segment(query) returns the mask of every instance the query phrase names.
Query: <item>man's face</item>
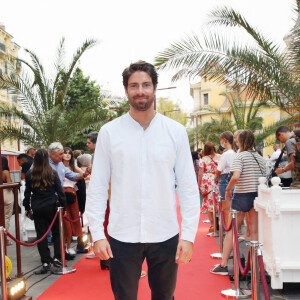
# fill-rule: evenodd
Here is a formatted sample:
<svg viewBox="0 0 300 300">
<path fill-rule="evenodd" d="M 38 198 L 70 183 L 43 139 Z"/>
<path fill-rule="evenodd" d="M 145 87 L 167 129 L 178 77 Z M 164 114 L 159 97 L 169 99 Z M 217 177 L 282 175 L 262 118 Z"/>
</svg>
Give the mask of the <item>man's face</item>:
<svg viewBox="0 0 300 300">
<path fill-rule="evenodd" d="M 19 166 L 22 166 L 25 162 L 25 160 L 23 159 L 17 159 Z"/>
<path fill-rule="evenodd" d="M 28 150 L 28 155 L 34 157 L 35 154 L 37 150 L 34 148 L 32 148 Z"/>
<path fill-rule="evenodd" d="M 125 86 L 125 92 L 128 98 L 129 103 L 134 110 L 139 111 L 146 111 L 151 108 L 154 102 L 156 90 L 156 86 L 153 85 L 151 77 L 145 72 L 141 71 L 137 71 L 129 77 L 127 89 Z"/>
<path fill-rule="evenodd" d="M 284 143 L 288 140 L 289 136 L 289 133 L 287 132 L 279 132 L 276 138 L 282 143 Z"/>
<path fill-rule="evenodd" d="M 56 152 L 52 152 L 50 155 L 50 157 L 54 163 L 58 163 L 61 162 L 63 157 L 64 151 L 62 148 L 61 150 L 59 150 Z"/>
<path fill-rule="evenodd" d="M 93 143 L 88 137 L 87 142 L 87 144 L 86 144 L 88 148 L 88 150 L 94 152 L 95 151 L 96 143 Z"/>
</svg>

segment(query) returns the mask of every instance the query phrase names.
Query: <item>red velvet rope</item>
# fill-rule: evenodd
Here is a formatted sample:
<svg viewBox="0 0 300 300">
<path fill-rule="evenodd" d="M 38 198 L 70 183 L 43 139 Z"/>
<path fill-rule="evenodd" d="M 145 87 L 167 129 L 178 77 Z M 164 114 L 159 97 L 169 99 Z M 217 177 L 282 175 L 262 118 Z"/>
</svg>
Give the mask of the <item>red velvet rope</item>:
<svg viewBox="0 0 300 300">
<path fill-rule="evenodd" d="M 225 231 L 227 232 L 231 230 L 232 226 L 232 219 L 231 222 L 228 228 L 226 226 L 224 219 L 224 213 L 222 209 L 222 204 L 223 203 L 219 202 L 219 209 L 221 217 L 222 224 Z"/>
<path fill-rule="evenodd" d="M 240 252 L 238 238 L 236 224 L 236 220 L 237 219 L 233 218 L 233 224 L 234 234 L 236 249 L 237 259 L 240 271 L 240 273 L 244 276 L 248 273 L 250 266 L 250 247 L 248 253 L 247 264 L 244 270 L 241 263 Z"/>
<path fill-rule="evenodd" d="M 64 218 L 68 221 L 72 223 L 74 223 L 80 220 L 85 211 L 79 216 L 79 217 L 73 220 L 71 219 L 65 215 L 64 214 Z"/>
<path fill-rule="evenodd" d="M 259 255 L 257 256 L 260 270 L 261 279 L 264 293 L 265 299 L 266 300 L 270 300 L 270 296 L 268 287 L 266 279 L 264 266 L 263 259 L 262 255 Z"/>
<path fill-rule="evenodd" d="M 13 236 L 7 231 L 5 229 L 5 232 L 7 235 L 9 237 L 18 244 L 23 246 L 30 247 L 34 246 L 40 242 L 44 240 L 50 231 L 57 217 L 58 213 L 58 211 L 57 211 L 48 229 L 44 235 L 38 240 L 32 243 L 25 243 L 21 241 L 20 241 Z"/>
</svg>

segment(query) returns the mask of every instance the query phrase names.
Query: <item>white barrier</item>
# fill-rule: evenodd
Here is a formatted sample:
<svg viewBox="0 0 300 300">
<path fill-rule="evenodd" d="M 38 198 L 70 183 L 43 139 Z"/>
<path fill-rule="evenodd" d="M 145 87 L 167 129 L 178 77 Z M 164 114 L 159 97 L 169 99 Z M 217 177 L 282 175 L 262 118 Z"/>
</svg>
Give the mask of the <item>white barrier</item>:
<svg viewBox="0 0 300 300">
<path fill-rule="evenodd" d="M 258 213 L 259 235 L 259 242 L 263 243 L 263 257 L 266 270 L 271 277 L 271 287 L 274 289 L 283 289 L 283 282 L 300 282 L 300 241 L 299 237 L 300 223 L 300 190 L 284 190 L 279 185 L 281 179 L 275 176 L 272 180 L 273 187 L 269 188 L 265 185 L 266 178 L 259 178 L 260 182 L 258 196 L 254 202 L 254 208 Z"/>
</svg>

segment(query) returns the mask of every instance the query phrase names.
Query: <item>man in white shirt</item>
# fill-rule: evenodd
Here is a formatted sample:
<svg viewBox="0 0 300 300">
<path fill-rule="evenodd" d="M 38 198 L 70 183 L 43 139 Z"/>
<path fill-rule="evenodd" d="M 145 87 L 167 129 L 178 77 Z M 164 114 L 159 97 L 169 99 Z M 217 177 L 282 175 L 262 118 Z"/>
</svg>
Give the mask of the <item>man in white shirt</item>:
<svg viewBox="0 0 300 300">
<path fill-rule="evenodd" d="M 200 212 L 200 199 L 186 131 L 182 125 L 154 111 L 154 105 L 157 83 L 157 75 L 154 65 L 140 61 L 127 67 L 123 73 L 123 83 L 130 105 L 130 112 L 104 125 L 99 132 L 95 153 L 92 173 L 88 193 L 86 211 L 94 241 L 94 253 L 104 260 L 111 258 L 110 263 L 110 274 L 112 289 L 116 300 L 136 300 L 139 280 L 144 259 L 147 258 L 149 282 L 152 294 L 152 300 L 169 300 L 173 299 L 176 283 L 178 264 L 188 263 L 191 259 L 193 251 L 193 244 L 198 225 Z M 108 231 L 110 238 L 108 242 L 104 235 L 103 224 L 107 202 L 107 193 L 111 177 L 111 194 L 110 211 Z M 175 190 L 175 180 L 177 180 L 180 206 L 182 218 L 180 240 L 178 240 L 179 228 L 177 217 Z"/>
<path fill-rule="evenodd" d="M 274 145 L 273 143 L 273 151 L 274 151 L 271 157 L 270 158 L 270 162 L 272 165 L 273 167 L 276 161 L 279 157 L 281 152 L 280 145 L 275 143 Z"/>
</svg>

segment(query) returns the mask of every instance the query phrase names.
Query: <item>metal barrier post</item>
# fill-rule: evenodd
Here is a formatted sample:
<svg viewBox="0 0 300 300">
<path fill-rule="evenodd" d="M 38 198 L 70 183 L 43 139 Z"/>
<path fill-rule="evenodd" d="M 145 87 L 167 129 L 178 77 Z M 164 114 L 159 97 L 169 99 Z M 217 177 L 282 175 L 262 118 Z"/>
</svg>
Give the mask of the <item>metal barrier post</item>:
<svg viewBox="0 0 300 300">
<path fill-rule="evenodd" d="M 219 250 L 221 251 L 218 253 L 214 253 L 210 255 L 211 258 L 216 259 L 222 259 L 223 253 L 222 255 L 223 249 L 223 231 L 221 211 L 219 211 Z M 221 205 L 219 204 L 222 203 L 222 199 L 220 195 L 218 197 L 219 210 L 220 210 Z"/>
<path fill-rule="evenodd" d="M 217 227 L 216 229 L 217 225 L 216 227 L 217 223 L 216 218 L 217 213 L 216 215 L 215 204 L 215 191 L 214 188 L 212 192 L 213 194 L 213 225 L 214 231 L 206 234 L 208 235 L 207 236 L 212 237 L 216 237 L 218 236 Z"/>
<path fill-rule="evenodd" d="M 234 272 L 234 289 L 229 289 L 221 291 L 222 296 L 227 297 L 225 298 L 242 299 L 250 298 L 252 296 L 250 295 L 246 295 L 240 290 L 239 273 L 239 267 L 237 259 L 236 246 L 234 233 L 234 223 L 232 226 L 233 250 L 233 254 Z M 236 210 L 231 210 L 233 220 L 236 220 L 236 216 L 237 212 Z M 236 222 L 235 226 L 237 226 Z"/>
<path fill-rule="evenodd" d="M 18 187 L 14 187 L 13 192 L 14 190 L 14 200 L 15 218 L 15 231 L 16 237 L 19 241 L 20 239 L 20 234 L 19 215 L 18 194 Z M 20 278 L 23 276 L 22 271 L 21 252 L 20 244 L 16 243 L 16 247 L 17 265 L 17 277 Z"/>
<path fill-rule="evenodd" d="M 4 228 L 2 225 L 0 228 L 0 244 L 1 250 L 0 248 L 1 258 L 1 278 L 2 286 L 1 284 L 2 290 L 2 298 L 3 300 L 7 300 L 7 288 L 6 271 L 5 252 L 5 237 Z"/>
<path fill-rule="evenodd" d="M 62 267 L 53 269 L 52 271 L 53 273 L 59 275 L 63 275 L 72 273 L 76 272 L 76 269 L 71 267 L 67 267 L 65 261 L 65 243 L 64 239 L 63 222 L 63 208 L 61 207 L 58 208 L 59 225 L 60 239 L 61 253 L 61 257 Z"/>
<path fill-rule="evenodd" d="M 260 292 L 259 287 L 259 269 L 258 260 L 257 256 L 261 254 L 261 251 L 259 247 L 262 244 L 257 241 L 252 241 L 250 242 L 251 248 L 251 284 L 252 296 L 252 300 L 257 300 L 261 299 L 259 297 Z"/>
</svg>

